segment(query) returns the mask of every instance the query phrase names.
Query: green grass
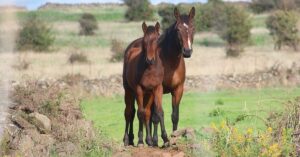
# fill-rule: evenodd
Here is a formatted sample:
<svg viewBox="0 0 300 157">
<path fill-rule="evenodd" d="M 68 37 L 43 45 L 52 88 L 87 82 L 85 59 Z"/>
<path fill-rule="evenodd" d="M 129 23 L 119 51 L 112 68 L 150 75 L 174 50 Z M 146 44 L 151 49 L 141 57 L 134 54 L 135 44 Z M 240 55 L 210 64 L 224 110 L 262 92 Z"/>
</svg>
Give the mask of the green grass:
<svg viewBox="0 0 300 157">
<path fill-rule="evenodd" d="M 96 18 L 99 21 L 120 21 L 124 19 L 125 8 L 114 8 L 116 9 L 111 8 L 110 10 L 104 9 L 95 10 L 87 11 L 82 11 L 78 12 L 72 11 L 52 10 L 48 10 L 30 11 L 22 11 L 17 13 L 17 16 L 20 21 L 22 21 L 31 14 L 36 13 L 37 13 L 39 17 L 47 21 L 48 22 L 54 22 L 67 21 L 71 22 L 78 21 L 83 13 L 86 12 L 92 13 Z"/>
<path fill-rule="evenodd" d="M 253 28 L 258 27 L 266 27 L 266 23 L 265 22 L 268 16 L 264 15 L 263 15 L 257 14 L 259 15 L 255 15 L 252 19 L 252 24 Z"/>
<path fill-rule="evenodd" d="M 290 89 L 284 88 L 271 88 L 273 89 L 251 90 L 223 91 L 200 93 L 201 92 L 185 93 L 184 94 L 180 107 L 180 115 L 179 128 L 192 127 L 199 131 L 206 127 L 208 127 L 213 123 L 218 123 L 223 120 L 226 119 L 233 121 L 241 114 L 248 114 L 255 115 L 266 118 L 271 111 L 278 111 L 282 110 L 282 104 L 287 101 L 295 98 L 300 95 L 300 88 L 294 88 Z M 125 126 L 124 121 L 124 111 L 125 105 L 123 101 L 123 96 L 115 96 L 113 97 L 98 97 L 91 99 L 86 99 L 82 101 L 81 105 L 84 115 L 87 119 L 92 120 L 97 128 L 101 130 L 108 136 L 116 141 L 121 142 L 122 140 Z M 171 99 L 170 95 L 165 95 L 163 101 L 163 105 L 165 113 L 165 120 L 167 131 L 170 135 L 172 129 L 171 116 Z M 265 127 L 262 121 L 257 118 L 248 118 L 236 124 L 238 128 L 243 129 L 250 127 L 261 129 Z M 134 132 L 135 136 L 135 140 L 137 140 L 137 132 L 138 128 L 137 121 L 137 117 L 135 117 Z M 215 115 L 209 114 L 215 111 L 222 111 L 222 114 Z M 221 100 L 223 104 L 222 106 L 217 102 Z"/>
<path fill-rule="evenodd" d="M 270 34 L 261 33 L 259 34 L 252 34 L 250 39 L 251 45 L 258 46 L 262 46 L 269 45 L 274 43 L 272 38 Z"/>
</svg>

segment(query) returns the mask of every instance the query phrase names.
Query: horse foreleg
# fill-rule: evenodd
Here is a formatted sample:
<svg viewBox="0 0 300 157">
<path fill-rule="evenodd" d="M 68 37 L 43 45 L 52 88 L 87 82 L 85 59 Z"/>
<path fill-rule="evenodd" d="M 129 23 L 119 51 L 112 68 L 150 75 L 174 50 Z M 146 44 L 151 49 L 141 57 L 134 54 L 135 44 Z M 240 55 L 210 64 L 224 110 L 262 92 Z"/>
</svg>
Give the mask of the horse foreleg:
<svg viewBox="0 0 300 157">
<path fill-rule="evenodd" d="M 178 126 L 179 116 L 179 107 L 183 92 L 183 85 L 178 86 L 171 94 L 172 94 L 172 119 L 173 127 L 173 131 L 176 131 Z"/>
<path fill-rule="evenodd" d="M 153 102 L 152 107 L 152 113 L 151 111 L 152 117 L 151 116 L 153 124 L 154 125 L 153 132 L 153 146 L 157 147 L 158 145 L 158 136 L 157 132 L 159 120 L 159 118 L 157 114 L 156 107 L 156 106 Z"/>
<path fill-rule="evenodd" d="M 139 121 L 139 125 L 138 138 L 139 138 L 138 142 L 138 146 L 142 146 L 144 145 L 143 138 L 143 129 L 144 113 L 143 100 L 144 94 L 142 88 L 139 86 L 137 87 L 136 96 L 138 106 L 138 110 L 137 114 Z"/>
<path fill-rule="evenodd" d="M 152 146 L 153 145 L 151 133 L 151 127 L 150 129 L 151 119 L 151 108 L 153 101 L 153 96 L 151 93 L 150 95 L 146 95 L 144 98 L 144 100 L 145 106 L 144 104 L 145 110 L 145 118 L 146 134 L 146 138 L 145 140 L 148 145 L 148 146 Z"/>
<path fill-rule="evenodd" d="M 167 146 L 169 143 L 169 141 L 166 130 L 165 131 L 164 118 L 164 114 L 162 106 L 163 87 L 162 86 L 162 85 L 158 87 L 157 88 L 155 91 L 155 105 L 156 105 L 155 107 L 157 116 L 158 116 L 161 128 L 161 136 L 164 142 L 164 146 Z"/>
<path fill-rule="evenodd" d="M 124 114 L 126 122 L 125 127 L 125 132 L 123 140 L 125 146 L 132 145 L 134 145 L 133 141 L 134 137 L 133 130 L 133 122 L 135 114 L 134 101 L 134 97 L 133 93 L 129 90 L 125 90 L 125 95 L 124 97 L 126 106 L 125 109 Z M 128 132 L 128 128 L 129 130 L 129 135 Z"/>
</svg>

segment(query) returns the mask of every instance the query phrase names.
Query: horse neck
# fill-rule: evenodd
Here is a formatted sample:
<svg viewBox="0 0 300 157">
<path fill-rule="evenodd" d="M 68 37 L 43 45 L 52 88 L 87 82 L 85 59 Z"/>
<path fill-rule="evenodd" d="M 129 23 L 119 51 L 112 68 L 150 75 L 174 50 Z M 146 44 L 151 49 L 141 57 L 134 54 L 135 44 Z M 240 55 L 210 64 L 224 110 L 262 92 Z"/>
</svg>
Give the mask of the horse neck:
<svg viewBox="0 0 300 157">
<path fill-rule="evenodd" d="M 182 55 L 182 47 L 179 41 L 177 32 L 175 29 L 175 24 L 174 24 L 167 30 L 161 43 L 162 43 L 161 48 L 163 49 L 161 49 L 163 57 L 162 58 L 164 62 L 165 63 L 169 65 L 172 64 L 174 68 L 175 67 L 176 67 L 183 58 Z"/>
</svg>

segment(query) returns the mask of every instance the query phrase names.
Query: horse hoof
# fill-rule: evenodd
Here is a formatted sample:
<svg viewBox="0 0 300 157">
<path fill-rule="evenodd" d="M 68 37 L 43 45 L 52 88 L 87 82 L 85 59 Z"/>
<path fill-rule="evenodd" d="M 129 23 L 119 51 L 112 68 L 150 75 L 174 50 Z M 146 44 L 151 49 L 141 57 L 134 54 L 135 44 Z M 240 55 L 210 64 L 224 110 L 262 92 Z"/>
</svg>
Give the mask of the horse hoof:
<svg viewBox="0 0 300 157">
<path fill-rule="evenodd" d="M 170 147 L 170 143 L 169 142 L 165 142 L 162 147 L 163 148 L 165 148 Z"/>
<path fill-rule="evenodd" d="M 148 146 L 152 147 L 153 145 L 152 141 L 148 141 L 146 142 Z"/>
<path fill-rule="evenodd" d="M 125 146 L 131 145 L 129 143 L 129 141 L 128 136 L 125 135 L 123 139 L 124 145 Z"/>
<path fill-rule="evenodd" d="M 143 143 L 139 143 L 137 146 L 137 147 L 142 148 L 144 147 L 144 144 Z"/>
</svg>

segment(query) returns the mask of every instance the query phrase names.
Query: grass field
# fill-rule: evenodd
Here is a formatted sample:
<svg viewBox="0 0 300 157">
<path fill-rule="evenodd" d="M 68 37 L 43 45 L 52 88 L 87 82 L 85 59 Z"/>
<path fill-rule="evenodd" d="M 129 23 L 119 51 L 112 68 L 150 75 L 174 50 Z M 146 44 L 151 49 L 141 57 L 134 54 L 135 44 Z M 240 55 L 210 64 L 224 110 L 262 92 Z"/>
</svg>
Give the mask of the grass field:
<svg viewBox="0 0 300 157">
<path fill-rule="evenodd" d="M 243 114 L 256 115 L 263 118 L 266 118 L 270 112 L 283 110 L 282 105 L 286 101 L 291 100 L 300 95 L 300 88 L 267 88 L 269 89 L 253 90 L 221 91 L 201 93 L 197 92 L 188 92 L 184 94 L 180 108 L 180 115 L 179 128 L 190 127 L 194 128 L 198 133 L 202 134 L 204 128 L 208 127 L 213 123 L 218 123 L 223 120 L 227 119 L 230 121 L 234 121 L 239 115 Z M 123 100 L 123 96 L 115 96 L 111 98 L 99 97 L 91 99 L 86 99 L 82 101 L 81 105 L 84 115 L 87 119 L 92 120 L 97 128 L 104 132 L 108 137 L 120 142 L 122 141 L 125 126 L 123 112 L 125 106 Z M 172 129 L 171 116 L 171 99 L 169 95 L 165 95 L 163 100 L 165 115 L 165 121 L 168 134 L 170 134 Z M 238 128 L 243 129 L 250 127 L 258 129 L 264 129 L 264 125 L 262 121 L 257 118 L 249 118 L 236 124 Z M 138 128 L 137 121 L 138 121 L 136 116 L 134 126 L 135 140 L 137 140 L 137 134 Z"/>
</svg>

